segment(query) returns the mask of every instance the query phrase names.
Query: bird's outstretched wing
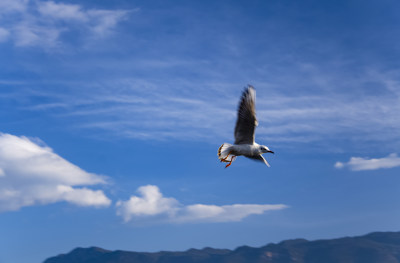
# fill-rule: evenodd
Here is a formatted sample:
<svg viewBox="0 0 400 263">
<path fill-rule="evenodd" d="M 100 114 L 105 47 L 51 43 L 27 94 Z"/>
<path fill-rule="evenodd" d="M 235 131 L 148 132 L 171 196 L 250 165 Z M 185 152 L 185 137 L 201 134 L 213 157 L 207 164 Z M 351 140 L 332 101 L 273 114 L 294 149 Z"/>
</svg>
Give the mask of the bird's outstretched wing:
<svg viewBox="0 0 400 263">
<path fill-rule="evenodd" d="M 249 85 L 242 94 L 238 109 L 238 113 L 236 125 L 234 134 L 235 138 L 235 144 L 253 144 L 255 139 L 254 140 L 255 127 L 258 125 L 256 117 L 255 106 L 255 89 Z"/>
<path fill-rule="evenodd" d="M 246 156 L 246 157 L 251 159 L 254 160 L 264 162 L 269 168 L 270 166 L 269 164 L 262 155 L 258 155 L 256 156 Z"/>
</svg>

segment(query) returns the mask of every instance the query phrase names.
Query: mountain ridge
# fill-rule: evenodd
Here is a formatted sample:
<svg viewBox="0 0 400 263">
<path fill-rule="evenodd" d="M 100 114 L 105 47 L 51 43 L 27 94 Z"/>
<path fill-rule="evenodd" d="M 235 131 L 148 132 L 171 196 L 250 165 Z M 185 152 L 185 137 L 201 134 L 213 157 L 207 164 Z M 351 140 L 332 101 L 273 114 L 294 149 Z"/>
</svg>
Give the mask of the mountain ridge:
<svg viewBox="0 0 400 263">
<path fill-rule="evenodd" d="M 161 263 L 265 263 L 339 263 L 400 263 L 400 232 L 373 232 L 362 236 L 348 237 L 344 237 L 332 239 L 322 239 L 311 241 L 299 238 L 295 239 L 285 240 L 278 243 L 270 243 L 261 247 L 240 246 L 233 250 L 227 249 L 218 249 L 207 247 L 200 249 L 191 248 L 185 251 L 134 252 L 119 250 L 112 251 L 97 247 L 81 248 L 75 248 L 71 252 L 46 259 L 43 263 Z"/>
</svg>

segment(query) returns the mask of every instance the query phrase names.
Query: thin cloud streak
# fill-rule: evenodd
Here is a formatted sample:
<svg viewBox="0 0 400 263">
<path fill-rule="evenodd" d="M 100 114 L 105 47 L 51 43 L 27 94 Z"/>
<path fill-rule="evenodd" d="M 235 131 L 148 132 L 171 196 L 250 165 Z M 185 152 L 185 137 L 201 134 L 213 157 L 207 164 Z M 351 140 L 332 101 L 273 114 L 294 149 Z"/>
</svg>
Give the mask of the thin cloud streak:
<svg viewBox="0 0 400 263">
<path fill-rule="evenodd" d="M 400 157 L 398 157 L 396 153 L 392 153 L 386 157 L 378 158 L 369 158 L 355 157 L 351 157 L 349 161 L 345 163 L 341 162 L 336 162 L 334 167 L 338 169 L 347 168 L 353 171 L 377 170 L 380 169 L 388 169 L 398 167 L 400 166 Z"/>
</svg>

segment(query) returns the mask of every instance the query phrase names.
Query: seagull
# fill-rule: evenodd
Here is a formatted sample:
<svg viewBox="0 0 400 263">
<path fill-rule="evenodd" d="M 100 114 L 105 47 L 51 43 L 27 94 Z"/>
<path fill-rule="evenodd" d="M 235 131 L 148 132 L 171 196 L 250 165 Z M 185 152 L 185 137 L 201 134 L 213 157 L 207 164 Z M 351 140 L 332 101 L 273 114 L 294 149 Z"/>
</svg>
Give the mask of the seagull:
<svg viewBox="0 0 400 263">
<path fill-rule="evenodd" d="M 219 161 L 228 163 L 225 168 L 229 167 L 236 158 L 238 156 L 244 156 L 251 159 L 263 162 L 269 167 L 270 167 L 269 163 L 264 159 L 263 154 L 268 152 L 274 154 L 267 146 L 257 144 L 255 141 L 255 128 L 258 124 L 256 117 L 255 104 L 255 91 L 254 86 L 248 85 L 243 92 L 239 103 L 237 119 L 234 134 L 235 140 L 234 144 L 225 143 L 220 146 L 218 150 Z"/>
</svg>

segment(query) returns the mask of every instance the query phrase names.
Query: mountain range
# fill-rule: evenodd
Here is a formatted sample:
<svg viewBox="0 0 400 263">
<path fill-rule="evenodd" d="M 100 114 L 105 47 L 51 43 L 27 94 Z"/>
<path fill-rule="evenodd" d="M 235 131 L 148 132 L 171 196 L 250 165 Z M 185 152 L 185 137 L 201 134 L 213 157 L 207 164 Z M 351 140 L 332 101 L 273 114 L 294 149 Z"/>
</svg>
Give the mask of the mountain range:
<svg viewBox="0 0 400 263">
<path fill-rule="evenodd" d="M 181 252 L 169 252 L 163 251 L 154 253 L 121 251 L 121 250 L 112 251 L 96 247 L 84 248 L 77 248 L 68 253 L 49 258 L 42 263 L 340 263 L 400 263 L 400 232 L 375 232 L 363 236 L 338 238 L 336 239 L 309 241 L 304 239 L 296 239 L 283 241 L 277 244 L 272 243 L 258 248 L 243 246 L 237 248 L 233 250 L 225 249 L 216 249 L 207 247 L 202 249 L 191 249 Z"/>
</svg>

